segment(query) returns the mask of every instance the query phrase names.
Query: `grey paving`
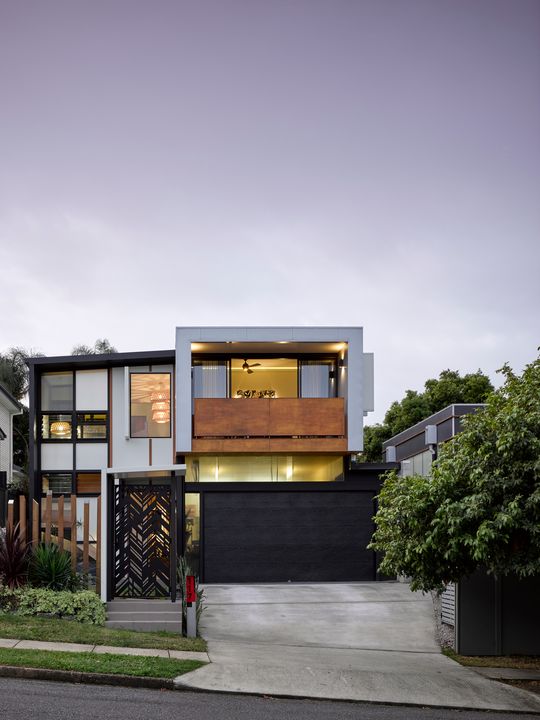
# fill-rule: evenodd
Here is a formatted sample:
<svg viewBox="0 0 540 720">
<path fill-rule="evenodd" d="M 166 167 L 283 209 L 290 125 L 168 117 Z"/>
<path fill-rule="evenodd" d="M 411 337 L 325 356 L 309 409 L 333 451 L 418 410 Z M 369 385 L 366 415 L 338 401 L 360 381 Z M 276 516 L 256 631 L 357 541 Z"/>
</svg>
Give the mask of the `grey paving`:
<svg viewBox="0 0 540 720">
<path fill-rule="evenodd" d="M 3 720 L 95 720 L 100 717 L 110 720 L 207 720 L 309 720 L 516 720 L 516 716 L 506 713 L 492 713 L 378 705 L 360 705 L 352 703 L 273 698 L 186 692 L 179 693 L 135 688 L 112 687 L 0 678 L 0 706 Z M 521 715 L 519 720 L 533 720 L 534 715 Z"/>
<path fill-rule="evenodd" d="M 207 610 L 203 615 L 202 633 L 209 642 L 209 654 L 212 664 L 177 679 L 177 686 L 226 692 L 241 692 L 292 697 L 302 697 L 514 711 L 540 711 L 540 699 L 530 693 L 489 680 L 441 655 L 436 641 L 431 597 L 410 592 L 408 585 L 400 583 L 350 583 L 336 584 L 206 586 Z"/>
<path fill-rule="evenodd" d="M 197 660 L 203 662 L 209 662 L 209 658 L 206 652 L 185 651 L 147 648 L 139 648 L 112 646 L 84 644 L 30 640 L 6 639 L 0 638 L 0 648 L 7 648 L 57 651 L 66 652 L 91 652 L 101 654 L 105 653 L 109 654 L 139 656 L 158 657 L 188 660 Z"/>
</svg>

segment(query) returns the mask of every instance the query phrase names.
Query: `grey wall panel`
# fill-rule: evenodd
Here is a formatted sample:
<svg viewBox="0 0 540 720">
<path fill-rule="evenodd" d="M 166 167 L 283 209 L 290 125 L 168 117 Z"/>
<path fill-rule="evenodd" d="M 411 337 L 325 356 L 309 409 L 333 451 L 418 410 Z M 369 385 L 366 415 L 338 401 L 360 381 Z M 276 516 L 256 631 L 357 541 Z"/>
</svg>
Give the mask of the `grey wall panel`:
<svg viewBox="0 0 540 720">
<path fill-rule="evenodd" d="M 204 494 L 203 541 L 204 565 L 203 577 L 205 582 L 353 581 L 374 579 L 374 554 L 366 549 L 372 533 L 373 497 L 371 492 L 285 492 L 208 493 Z"/>
<path fill-rule="evenodd" d="M 539 617 L 540 601 L 540 575 L 527 578 L 519 579 L 515 577 L 506 577 L 502 579 L 501 611 L 502 619 L 501 638 L 502 654 L 507 655 L 517 654 L 534 655 L 540 655 L 540 621 Z"/>
<path fill-rule="evenodd" d="M 458 653 L 466 655 L 497 655 L 500 651 L 497 633 L 497 623 L 499 611 L 499 590 L 495 582 L 482 571 L 478 570 L 469 577 L 460 581 L 457 588 L 457 602 L 456 649 Z"/>
</svg>

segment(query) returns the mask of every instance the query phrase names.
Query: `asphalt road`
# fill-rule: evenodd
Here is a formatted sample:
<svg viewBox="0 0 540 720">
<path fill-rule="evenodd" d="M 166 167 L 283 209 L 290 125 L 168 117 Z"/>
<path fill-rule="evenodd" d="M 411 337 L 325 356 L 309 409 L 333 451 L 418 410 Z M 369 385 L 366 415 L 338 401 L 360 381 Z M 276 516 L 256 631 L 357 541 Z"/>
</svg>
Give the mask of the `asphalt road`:
<svg viewBox="0 0 540 720">
<path fill-rule="evenodd" d="M 0 678 L 0 717 L 5 720 L 122 720 L 250 720 L 292 719 L 297 720 L 397 720 L 409 719 L 428 720 L 496 720 L 538 719 L 539 715 L 515 715 L 503 713 L 474 712 L 325 701 L 291 700 L 230 695 L 93 686 L 26 680 Z"/>
</svg>

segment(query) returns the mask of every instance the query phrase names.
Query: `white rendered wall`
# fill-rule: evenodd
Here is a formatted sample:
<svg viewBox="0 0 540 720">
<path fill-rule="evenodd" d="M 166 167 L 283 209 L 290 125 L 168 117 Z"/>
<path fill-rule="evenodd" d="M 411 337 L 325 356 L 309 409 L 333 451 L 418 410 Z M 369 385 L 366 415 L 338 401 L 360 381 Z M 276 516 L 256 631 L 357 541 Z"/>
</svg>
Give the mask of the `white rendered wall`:
<svg viewBox="0 0 540 720">
<path fill-rule="evenodd" d="M 43 443 L 41 446 L 41 468 L 43 471 L 64 470 L 73 470 L 73 447 L 72 443 Z"/>
<path fill-rule="evenodd" d="M 11 444 L 12 440 L 11 425 L 11 413 L 0 403 L 0 427 L 7 436 L 5 440 L 0 440 L 0 471 L 4 471 L 7 472 L 7 479 L 9 484 L 11 477 Z"/>
<path fill-rule="evenodd" d="M 108 448 L 107 443 L 77 443 L 76 448 L 76 470 L 100 470 L 108 467 Z"/>
<path fill-rule="evenodd" d="M 78 371 L 75 373 L 76 383 L 76 410 L 85 411 L 92 411 L 107 410 L 108 406 L 107 369 L 101 370 L 90 370 Z"/>
</svg>

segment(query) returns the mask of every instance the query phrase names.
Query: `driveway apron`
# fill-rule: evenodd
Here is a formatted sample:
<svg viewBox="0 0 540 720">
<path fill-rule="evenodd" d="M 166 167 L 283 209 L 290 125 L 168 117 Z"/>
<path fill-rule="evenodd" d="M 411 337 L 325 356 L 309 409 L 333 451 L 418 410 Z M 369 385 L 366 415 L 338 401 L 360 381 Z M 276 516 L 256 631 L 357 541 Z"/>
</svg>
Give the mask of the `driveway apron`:
<svg viewBox="0 0 540 720">
<path fill-rule="evenodd" d="M 431 597 L 410 591 L 408 585 L 395 582 L 374 583 L 223 585 L 205 586 L 207 608 L 202 617 L 202 634 L 208 641 L 211 664 L 178 679 L 178 686 L 216 691 L 250 693 L 292 697 L 306 697 L 448 707 L 540 712 L 540 699 L 527 692 L 487 679 L 443 656 L 437 644 Z"/>
</svg>

